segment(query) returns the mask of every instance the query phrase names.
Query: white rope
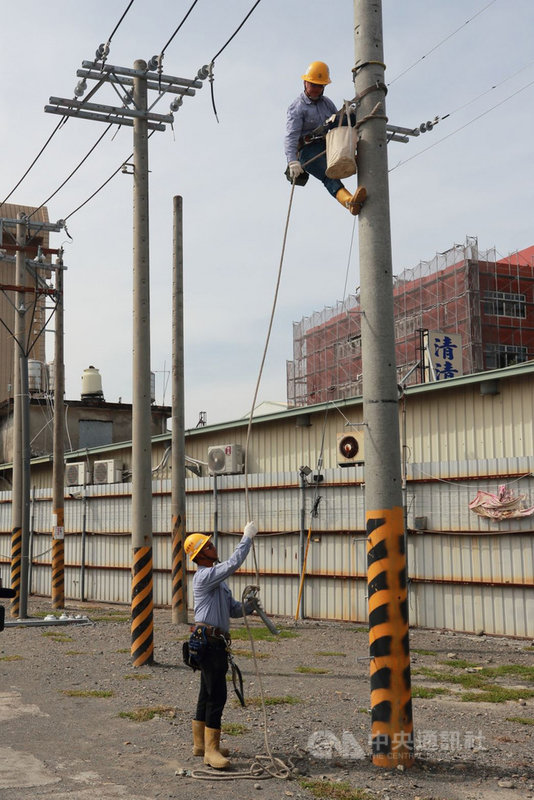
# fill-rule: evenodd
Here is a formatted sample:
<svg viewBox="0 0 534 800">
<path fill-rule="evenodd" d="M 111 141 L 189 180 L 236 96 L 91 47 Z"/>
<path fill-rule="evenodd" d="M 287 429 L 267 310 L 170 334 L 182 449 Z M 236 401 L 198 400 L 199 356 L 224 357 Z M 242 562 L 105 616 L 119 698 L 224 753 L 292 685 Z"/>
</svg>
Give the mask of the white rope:
<svg viewBox="0 0 534 800">
<path fill-rule="evenodd" d="M 189 775 L 197 780 L 224 781 L 243 779 L 252 779 L 259 780 L 273 777 L 285 779 L 290 777 L 293 764 L 287 764 L 278 757 L 273 756 L 268 739 L 267 719 L 264 690 L 255 649 L 254 641 L 246 614 L 243 614 L 244 620 L 251 646 L 255 673 L 259 685 L 263 720 L 265 749 L 268 755 L 256 754 L 248 770 L 244 771 L 227 773 L 210 770 L 193 770 Z M 274 319 L 279 290 L 295 185 L 293 179 L 284 232 L 276 285 L 267 335 L 248 422 L 245 449 L 244 469 L 245 477 L 245 502 L 248 521 L 252 519 L 248 493 L 248 452 L 253 416 L 266 357 Z M 252 547 L 256 577 L 256 581 L 259 582 L 259 573 L 254 545 L 254 540 L 252 540 Z"/>
</svg>

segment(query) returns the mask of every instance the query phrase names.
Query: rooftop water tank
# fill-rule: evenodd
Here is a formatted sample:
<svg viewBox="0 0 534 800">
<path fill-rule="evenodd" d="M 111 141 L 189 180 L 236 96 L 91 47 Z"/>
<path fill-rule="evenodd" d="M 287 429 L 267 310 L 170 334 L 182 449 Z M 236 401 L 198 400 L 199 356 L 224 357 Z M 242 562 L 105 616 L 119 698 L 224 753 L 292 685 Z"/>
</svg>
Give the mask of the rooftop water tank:
<svg viewBox="0 0 534 800">
<path fill-rule="evenodd" d="M 82 384 L 81 399 L 97 399 L 104 400 L 101 377 L 98 369 L 97 369 L 92 365 L 85 369 L 82 375 Z"/>
</svg>

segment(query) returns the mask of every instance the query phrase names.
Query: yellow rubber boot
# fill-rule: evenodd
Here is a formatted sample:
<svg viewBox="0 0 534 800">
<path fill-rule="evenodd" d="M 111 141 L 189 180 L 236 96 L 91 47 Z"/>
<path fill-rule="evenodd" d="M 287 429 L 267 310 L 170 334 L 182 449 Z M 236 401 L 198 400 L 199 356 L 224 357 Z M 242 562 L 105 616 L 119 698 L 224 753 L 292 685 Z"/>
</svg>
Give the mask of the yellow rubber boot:
<svg viewBox="0 0 534 800">
<path fill-rule="evenodd" d="M 205 752 L 205 723 L 197 720 L 192 720 L 193 744 L 192 752 L 194 756 L 203 756 Z M 229 751 L 227 748 L 219 747 L 219 752 L 225 757 L 229 755 Z"/>
<path fill-rule="evenodd" d="M 204 746 L 205 730 L 205 723 L 201 721 L 193 720 L 192 723 L 193 743 L 193 747 L 192 751 L 194 756 L 203 756 L 205 750 Z"/>
<path fill-rule="evenodd" d="M 336 194 L 336 199 L 352 213 L 355 217 L 359 214 L 367 196 L 366 188 L 362 186 L 357 188 L 353 195 L 344 187 L 340 188 Z"/>
<path fill-rule="evenodd" d="M 204 763 L 216 769 L 227 769 L 230 765 L 230 761 L 224 756 L 220 750 L 220 729 L 214 729 L 205 727 L 204 745 L 205 745 Z"/>
</svg>

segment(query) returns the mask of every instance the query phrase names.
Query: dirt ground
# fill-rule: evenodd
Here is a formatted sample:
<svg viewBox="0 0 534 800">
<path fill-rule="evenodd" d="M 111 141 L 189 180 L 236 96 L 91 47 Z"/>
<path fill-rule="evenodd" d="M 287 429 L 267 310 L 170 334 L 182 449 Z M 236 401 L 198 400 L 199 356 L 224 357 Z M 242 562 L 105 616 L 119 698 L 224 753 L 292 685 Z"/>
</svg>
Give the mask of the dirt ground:
<svg viewBox="0 0 534 800">
<path fill-rule="evenodd" d="M 406 771 L 375 768 L 370 759 L 369 668 L 367 629 L 350 624 L 277 619 L 282 636 L 255 639 L 257 663 L 267 704 L 264 713 L 259 701 L 261 691 L 243 621 L 233 627 L 235 659 L 243 674 L 247 707 L 241 708 L 229 682 L 229 699 L 223 719 L 224 743 L 231 749 L 232 771 L 225 776 L 207 767 L 208 776 L 194 777 L 205 766 L 191 754 L 191 725 L 199 677 L 182 664 L 181 647 L 189 626 L 172 624 L 170 609 L 154 610 L 155 664 L 135 669 L 131 666 L 129 612 L 127 607 L 67 603 L 66 613 L 86 615 L 92 624 L 68 623 L 62 626 L 8 627 L 0 635 L 0 797 L 4 800 L 154 800 L 158 798 L 189 798 L 208 791 L 212 800 L 332 797 L 344 800 L 504 800 L 534 798 L 534 643 L 530 641 L 417 630 L 411 631 L 411 647 L 416 763 Z M 267 744 L 279 770 L 287 766 L 289 778 L 260 775 L 246 778 L 257 755 L 268 755 Z M 41 618 L 51 612 L 50 600 L 30 598 L 28 615 Z M 268 633 L 260 621 L 252 618 L 258 637 Z"/>
</svg>

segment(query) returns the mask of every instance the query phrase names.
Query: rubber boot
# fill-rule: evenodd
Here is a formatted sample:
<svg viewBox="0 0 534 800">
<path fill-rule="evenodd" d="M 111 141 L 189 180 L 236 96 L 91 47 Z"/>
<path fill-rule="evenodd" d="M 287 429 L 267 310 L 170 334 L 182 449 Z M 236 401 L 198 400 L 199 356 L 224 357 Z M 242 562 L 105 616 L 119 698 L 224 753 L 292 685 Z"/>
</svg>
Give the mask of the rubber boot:
<svg viewBox="0 0 534 800">
<path fill-rule="evenodd" d="M 359 214 L 367 196 L 366 188 L 362 186 L 357 188 L 353 195 L 344 187 L 340 188 L 336 194 L 336 199 L 352 213 L 355 217 Z"/>
<path fill-rule="evenodd" d="M 204 763 L 216 769 L 227 769 L 230 765 L 230 761 L 225 757 L 224 757 L 219 748 L 221 730 L 205 727 L 205 736 L 204 740 L 205 746 Z"/>
<path fill-rule="evenodd" d="M 197 720 L 192 720 L 193 745 L 192 752 L 194 756 L 203 756 L 205 750 L 204 746 L 205 728 L 205 723 Z"/>
<path fill-rule="evenodd" d="M 197 720 L 192 720 L 193 744 L 192 752 L 194 756 L 203 756 L 205 752 L 205 723 Z M 225 757 L 229 755 L 229 751 L 227 748 L 219 747 L 219 752 Z"/>
</svg>

